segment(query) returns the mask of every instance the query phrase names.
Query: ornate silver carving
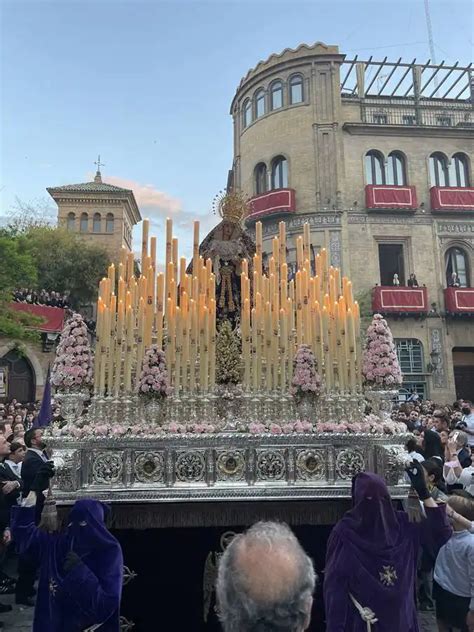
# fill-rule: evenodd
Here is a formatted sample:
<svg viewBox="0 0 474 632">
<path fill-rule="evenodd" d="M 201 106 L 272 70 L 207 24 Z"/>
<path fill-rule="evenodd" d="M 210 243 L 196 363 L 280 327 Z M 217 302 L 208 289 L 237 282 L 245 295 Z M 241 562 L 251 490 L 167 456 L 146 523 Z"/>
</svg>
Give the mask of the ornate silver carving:
<svg viewBox="0 0 474 632">
<path fill-rule="evenodd" d="M 330 253 L 330 261 L 332 266 L 340 268 L 341 266 L 341 237 L 340 232 L 334 231 L 330 233 L 329 247 Z"/>
<path fill-rule="evenodd" d="M 322 480 L 326 479 L 326 456 L 324 450 L 312 449 L 296 449 L 296 478 L 307 481 Z"/>
<path fill-rule="evenodd" d="M 137 577 L 137 573 L 129 568 L 128 566 L 124 565 L 123 570 L 123 580 L 122 585 L 125 586 L 127 585 L 133 580 Z"/>
<path fill-rule="evenodd" d="M 55 399 L 59 400 L 61 407 L 61 414 L 68 423 L 73 423 L 78 421 L 84 409 L 84 403 L 89 397 L 89 393 L 84 391 L 69 392 L 65 393 L 59 391 L 55 393 Z"/>
<path fill-rule="evenodd" d="M 135 453 L 133 467 L 134 479 L 142 483 L 150 483 L 163 482 L 164 480 L 165 461 L 163 452 L 147 451 Z"/>
<path fill-rule="evenodd" d="M 267 480 L 279 481 L 284 479 L 286 474 L 286 462 L 285 455 L 283 450 L 276 450 L 269 449 L 265 450 L 257 450 L 257 479 L 262 480 L 269 481 Z"/>
<path fill-rule="evenodd" d="M 103 451 L 105 452 L 94 452 L 92 464 L 92 475 L 93 483 L 103 484 L 120 483 L 123 475 L 123 452 Z"/>
<path fill-rule="evenodd" d="M 216 455 L 216 465 L 217 479 L 223 481 L 236 481 L 245 479 L 245 470 L 246 464 L 245 455 L 245 451 L 241 450 L 225 450 L 223 451 L 218 451 Z"/>
<path fill-rule="evenodd" d="M 359 449 L 347 448 L 339 451 L 336 457 L 336 461 L 335 465 L 337 477 L 345 480 L 350 479 L 357 474 L 364 470 L 365 466 L 365 460 L 363 452 Z"/>
<path fill-rule="evenodd" d="M 380 451 L 380 459 L 378 459 L 377 467 L 378 471 L 383 472 L 387 484 L 396 486 L 404 483 L 405 466 L 407 453 L 403 446 L 384 446 Z"/>
<path fill-rule="evenodd" d="M 53 460 L 55 464 L 56 475 L 53 479 L 53 487 L 64 491 L 75 491 L 80 486 L 80 452 L 75 449 L 60 449 L 54 451 Z"/>
<path fill-rule="evenodd" d="M 443 331 L 439 328 L 432 328 L 430 331 L 431 350 L 437 352 L 437 362 L 436 367 L 432 374 L 432 380 L 434 388 L 446 388 L 447 384 L 443 343 Z"/>
<path fill-rule="evenodd" d="M 205 454 L 201 451 L 177 451 L 176 455 L 175 470 L 176 480 L 183 482 L 196 482 L 203 481 L 205 477 L 206 465 Z"/>
</svg>

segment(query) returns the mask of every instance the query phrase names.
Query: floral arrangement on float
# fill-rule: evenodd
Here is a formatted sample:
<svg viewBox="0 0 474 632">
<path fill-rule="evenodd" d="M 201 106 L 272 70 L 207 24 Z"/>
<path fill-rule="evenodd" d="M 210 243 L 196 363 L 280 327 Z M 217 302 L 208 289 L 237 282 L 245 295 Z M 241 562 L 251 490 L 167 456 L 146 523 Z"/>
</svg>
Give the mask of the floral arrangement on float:
<svg viewBox="0 0 474 632">
<path fill-rule="evenodd" d="M 61 333 L 51 374 L 51 383 L 56 391 L 56 398 L 60 401 L 62 415 L 67 420 L 75 419 L 81 415 L 84 405 L 84 401 L 88 399 L 93 380 L 93 359 L 86 325 L 82 316 L 75 312 L 67 321 Z"/>
<path fill-rule="evenodd" d="M 381 314 L 375 314 L 371 324 L 368 328 L 366 341 L 364 349 L 362 371 L 365 385 L 371 389 L 366 393 L 372 405 L 372 412 L 381 416 L 384 421 L 388 422 L 391 409 L 391 403 L 397 393 L 397 389 L 402 383 L 402 375 L 392 334 L 387 322 Z"/>
<path fill-rule="evenodd" d="M 315 403 L 321 392 L 322 383 L 321 378 L 316 369 L 316 360 L 313 352 L 308 345 L 303 344 L 298 349 L 293 362 L 293 376 L 290 388 L 290 393 L 294 398 L 299 414 L 303 418 L 311 417 Z"/>
<path fill-rule="evenodd" d="M 381 423 L 379 418 L 374 415 L 368 415 L 360 422 L 322 422 L 312 423 L 308 421 L 290 421 L 284 424 L 279 424 L 272 422 L 236 422 L 234 433 L 249 433 L 255 435 L 287 435 L 296 434 L 343 435 L 358 434 L 376 436 L 406 434 L 407 430 L 404 423 L 390 421 Z M 74 439 L 90 439 L 99 438 L 120 439 L 124 437 L 151 437 L 175 435 L 200 435 L 213 434 L 221 432 L 218 424 L 206 423 L 186 423 L 172 422 L 163 425 L 158 429 L 146 421 L 132 424 L 120 423 L 100 423 L 96 425 L 90 424 L 79 427 L 73 423 L 67 425 L 61 428 L 57 427 L 51 429 L 51 437 L 68 437 Z"/>
<path fill-rule="evenodd" d="M 150 421 L 157 421 L 162 419 L 163 413 L 163 408 L 162 404 L 166 398 L 172 394 L 173 390 L 170 385 L 166 362 L 166 354 L 156 345 L 151 345 L 146 351 L 143 359 L 142 368 L 140 373 L 137 387 L 137 391 L 140 398 L 144 400 L 148 419 Z"/>
<path fill-rule="evenodd" d="M 88 337 L 87 328 L 83 318 L 80 314 L 75 313 L 66 323 L 61 333 L 51 374 L 52 385 L 58 390 L 80 390 L 92 386 L 93 375 L 92 364 L 92 355 Z"/>
</svg>

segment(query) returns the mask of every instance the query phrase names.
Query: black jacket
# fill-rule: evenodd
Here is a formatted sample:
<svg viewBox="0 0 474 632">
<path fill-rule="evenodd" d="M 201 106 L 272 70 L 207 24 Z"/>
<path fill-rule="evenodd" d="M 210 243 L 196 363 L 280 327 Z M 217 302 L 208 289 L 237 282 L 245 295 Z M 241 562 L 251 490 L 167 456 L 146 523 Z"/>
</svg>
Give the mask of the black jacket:
<svg viewBox="0 0 474 632">
<path fill-rule="evenodd" d="M 7 463 L 4 462 L 0 464 L 0 483 L 10 481 L 16 481 L 20 484 L 19 488 L 13 491 L 8 494 L 4 495 L 4 497 L 9 507 L 15 506 L 23 488 L 23 483 L 21 477 L 16 474 Z"/>
<path fill-rule="evenodd" d="M 472 461 L 471 460 L 470 451 L 466 448 L 462 448 L 458 454 L 458 459 L 460 464 L 462 468 L 465 468 L 470 466 Z"/>
<path fill-rule="evenodd" d="M 37 453 L 29 449 L 28 448 L 22 466 L 21 475 L 23 483 L 23 497 L 26 498 L 30 492 L 35 478 L 40 468 L 45 462 Z M 36 522 L 39 523 L 44 502 L 44 498 L 43 494 L 37 494 L 36 513 Z"/>
</svg>

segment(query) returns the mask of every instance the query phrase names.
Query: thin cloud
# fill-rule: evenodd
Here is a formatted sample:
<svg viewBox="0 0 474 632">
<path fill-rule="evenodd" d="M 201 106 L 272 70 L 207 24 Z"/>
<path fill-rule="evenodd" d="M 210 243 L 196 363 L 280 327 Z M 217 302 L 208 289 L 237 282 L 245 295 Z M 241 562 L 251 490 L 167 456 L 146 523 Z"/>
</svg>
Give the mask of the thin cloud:
<svg viewBox="0 0 474 632">
<path fill-rule="evenodd" d="M 158 189 L 152 184 L 142 184 L 135 181 L 109 175 L 104 178 L 104 182 L 127 189 L 131 189 L 135 196 L 139 208 L 147 211 L 150 216 L 160 217 L 175 216 L 182 212 L 182 201 Z"/>
</svg>

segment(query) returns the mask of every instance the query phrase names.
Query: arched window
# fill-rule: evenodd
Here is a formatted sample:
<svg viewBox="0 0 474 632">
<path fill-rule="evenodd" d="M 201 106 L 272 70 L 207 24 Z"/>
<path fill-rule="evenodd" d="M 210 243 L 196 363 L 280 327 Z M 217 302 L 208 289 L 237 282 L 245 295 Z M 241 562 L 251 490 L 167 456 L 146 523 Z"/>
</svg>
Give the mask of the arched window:
<svg viewBox="0 0 474 632">
<path fill-rule="evenodd" d="M 286 158 L 282 156 L 278 156 L 272 161 L 271 182 L 271 189 L 288 188 L 288 166 Z"/>
<path fill-rule="evenodd" d="M 93 217 L 93 232 L 96 233 L 100 233 L 101 231 L 101 214 L 99 213 L 95 213 Z"/>
<path fill-rule="evenodd" d="M 76 218 L 74 213 L 72 212 L 70 212 L 67 217 L 67 230 L 69 231 L 73 231 L 75 230 L 75 226 Z"/>
<path fill-rule="evenodd" d="M 255 94 L 255 118 L 259 118 L 265 114 L 265 93 L 263 89 L 259 89 Z"/>
<path fill-rule="evenodd" d="M 289 84 L 290 104 L 295 104 L 300 103 L 304 101 L 303 78 L 301 75 L 294 75 L 289 79 Z"/>
<path fill-rule="evenodd" d="M 88 232 L 88 215 L 87 213 L 83 213 L 81 214 L 80 223 L 80 232 Z"/>
<path fill-rule="evenodd" d="M 431 186 L 444 187 L 449 186 L 449 176 L 446 157 L 442 154 L 437 152 L 431 155 L 429 159 L 430 176 L 430 180 Z"/>
<path fill-rule="evenodd" d="M 466 156 L 462 153 L 457 153 L 452 157 L 449 169 L 449 185 L 455 187 L 469 187 L 468 161 Z"/>
<path fill-rule="evenodd" d="M 405 160 L 403 155 L 399 152 L 394 151 L 389 154 L 388 158 L 388 162 L 386 172 L 386 184 L 391 185 L 395 185 L 400 186 L 406 184 L 406 179 Z"/>
<path fill-rule="evenodd" d="M 464 250 L 458 247 L 451 247 L 446 253 L 446 280 L 448 286 L 452 286 L 469 287 L 470 285 L 468 256 Z"/>
<path fill-rule="evenodd" d="M 252 103 L 250 99 L 248 99 L 244 102 L 243 109 L 243 126 L 244 128 L 251 124 L 252 122 Z"/>
<path fill-rule="evenodd" d="M 371 149 L 365 156 L 365 162 L 366 182 L 370 185 L 375 185 L 386 184 L 385 179 L 384 159 L 381 153 Z"/>
<path fill-rule="evenodd" d="M 255 168 L 254 172 L 255 184 L 255 191 L 257 195 L 264 194 L 267 190 L 267 169 L 265 163 L 258 163 Z"/>
<path fill-rule="evenodd" d="M 106 232 L 109 233 L 113 233 L 114 231 L 114 216 L 112 213 L 108 213 L 106 217 Z"/>
<path fill-rule="evenodd" d="M 283 83 L 279 80 L 272 83 L 270 93 L 271 91 L 271 110 L 275 110 L 281 108 L 283 105 Z"/>
</svg>

